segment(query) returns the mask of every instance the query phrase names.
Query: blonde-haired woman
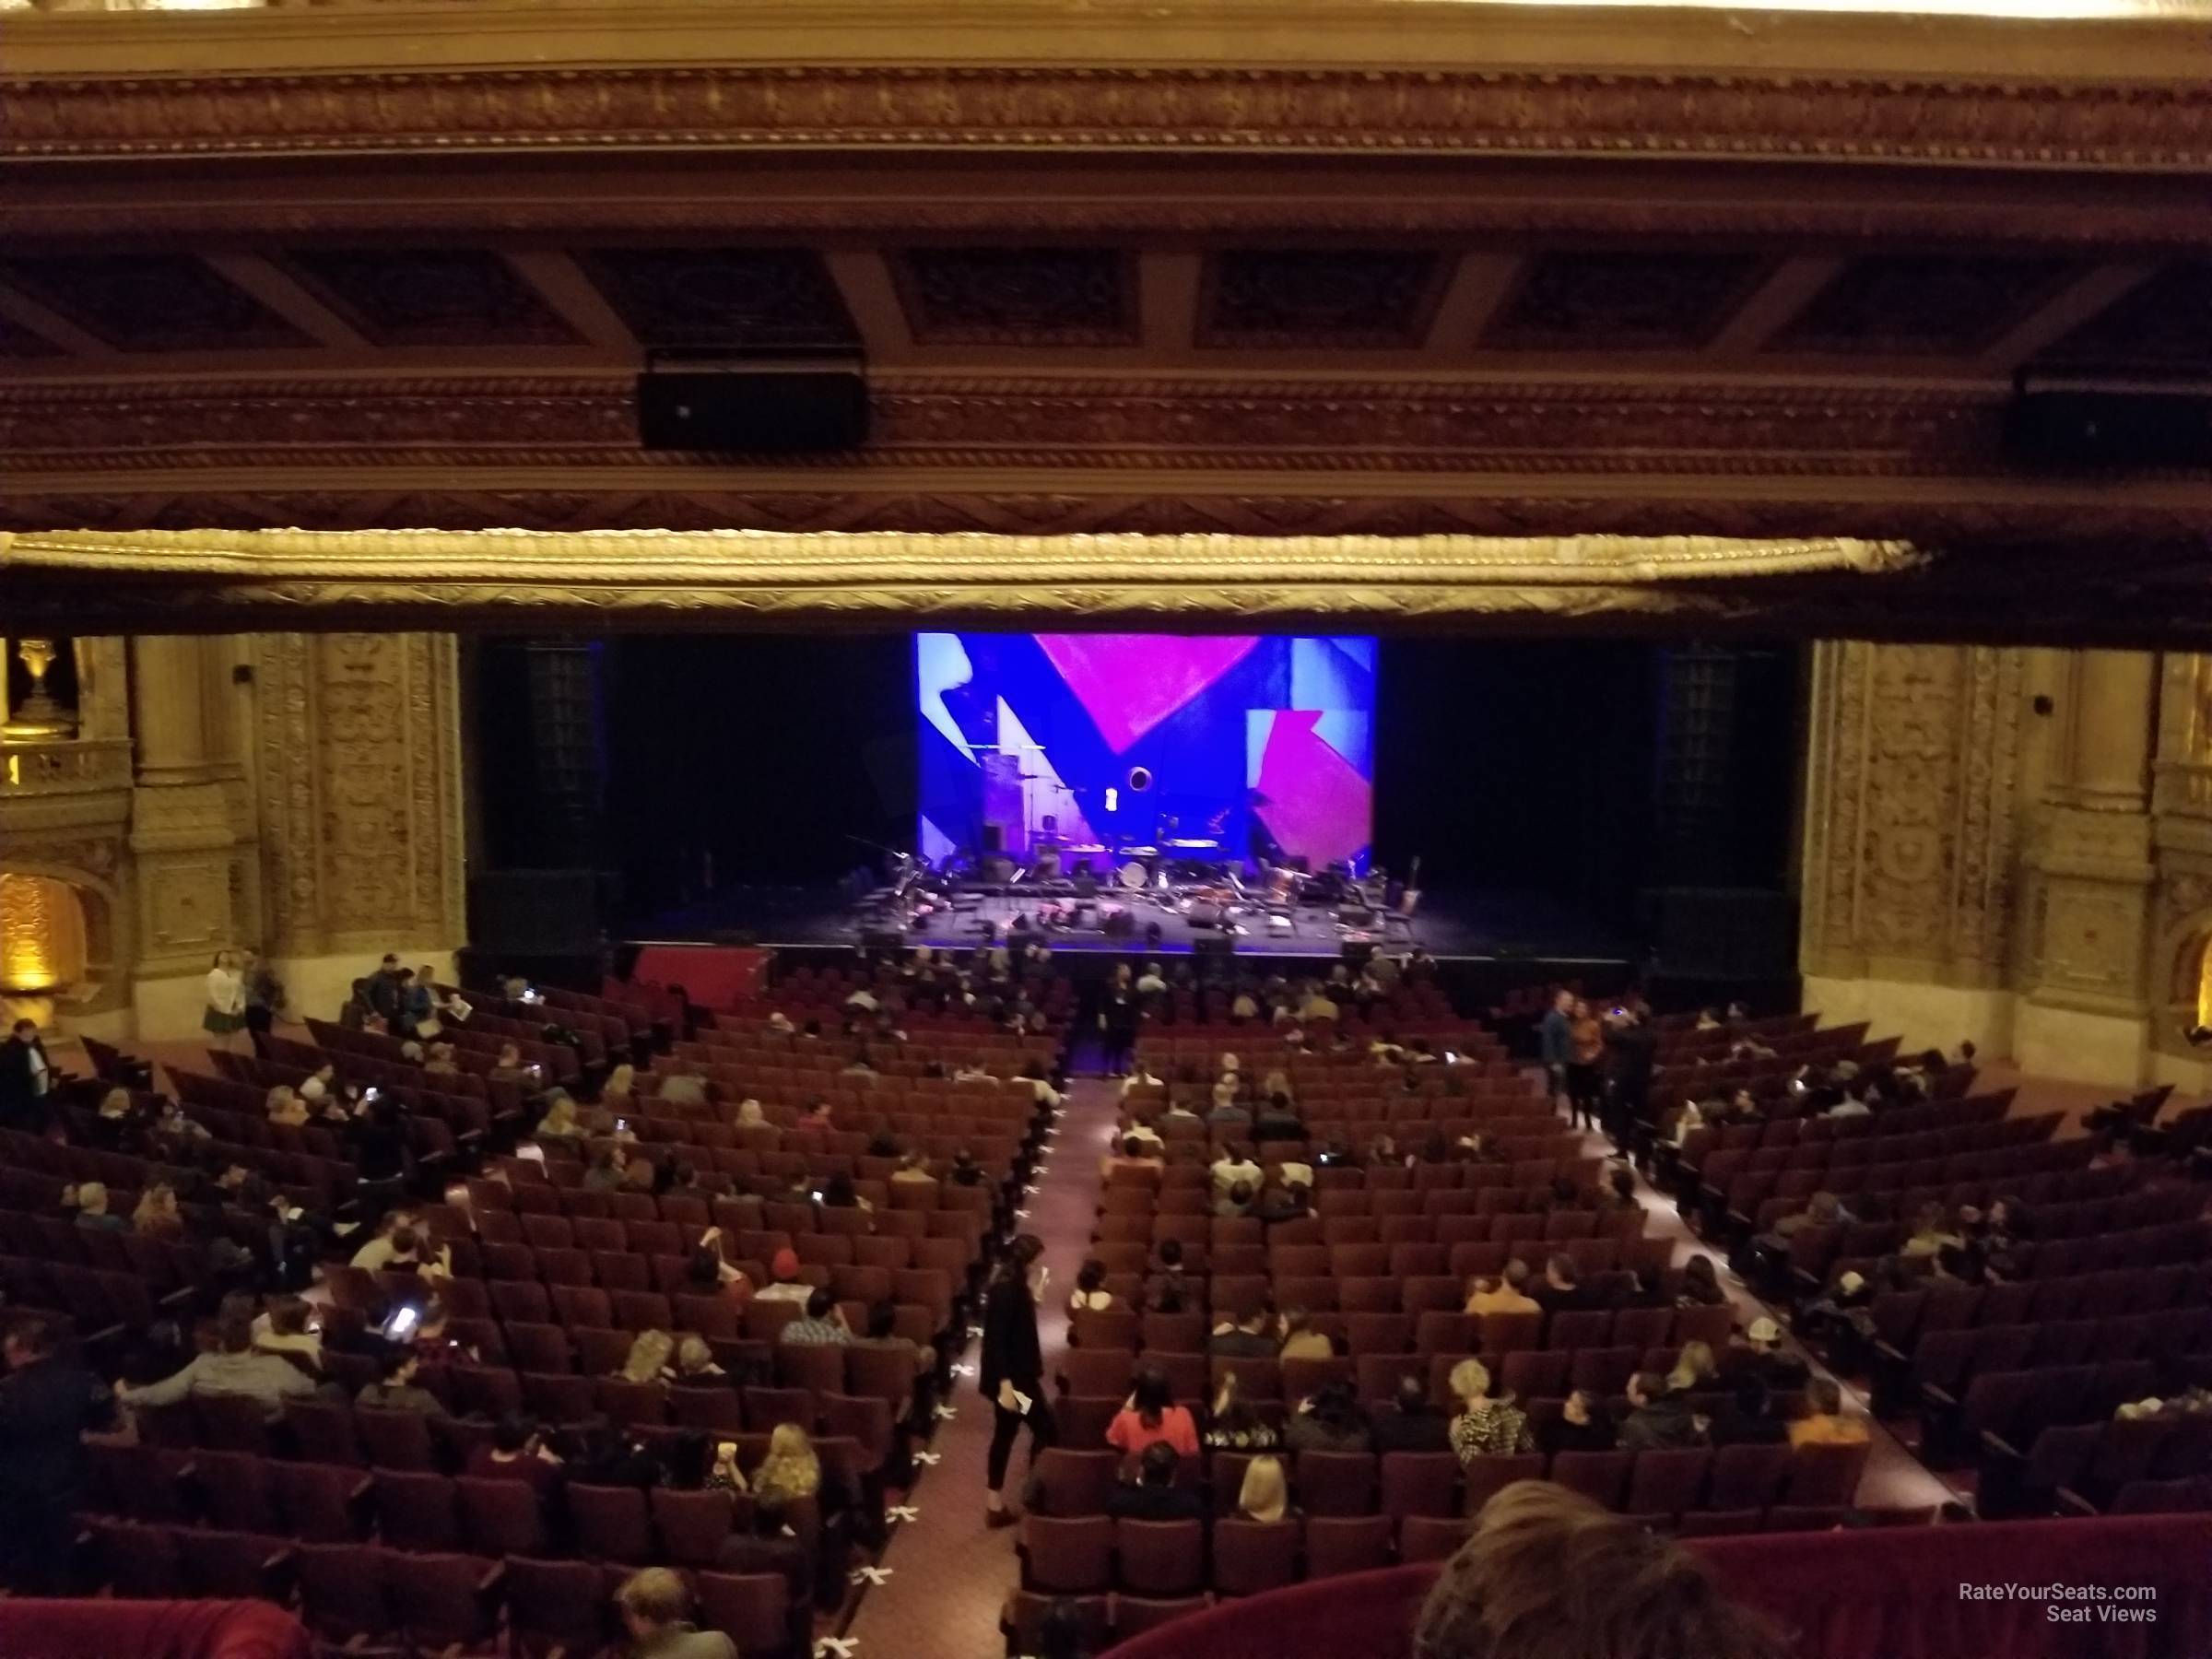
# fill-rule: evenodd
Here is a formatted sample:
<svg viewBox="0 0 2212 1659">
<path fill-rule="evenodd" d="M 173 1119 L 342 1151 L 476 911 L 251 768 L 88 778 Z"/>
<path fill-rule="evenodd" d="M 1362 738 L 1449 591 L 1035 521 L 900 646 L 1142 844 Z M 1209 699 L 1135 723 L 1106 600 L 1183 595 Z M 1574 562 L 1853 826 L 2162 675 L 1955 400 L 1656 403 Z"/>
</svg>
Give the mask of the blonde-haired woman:
<svg viewBox="0 0 2212 1659">
<path fill-rule="evenodd" d="M 1527 1452 L 1535 1449 L 1526 1416 L 1509 1396 L 1491 1397 L 1491 1374 L 1479 1359 L 1467 1359 L 1453 1369 L 1448 1382 L 1462 1407 L 1450 1427 L 1451 1445 L 1464 1465 L 1481 1455 Z"/>
<path fill-rule="evenodd" d="M 166 1182 L 156 1182 L 143 1193 L 131 1217 L 131 1230 L 138 1235 L 164 1239 L 181 1238 L 185 1230 L 175 1190 Z"/>
<path fill-rule="evenodd" d="M 727 1379 L 727 1373 L 714 1359 L 712 1349 L 705 1338 L 695 1333 L 686 1333 L 677 1339 L 674 1354 L 675 1380 L 685 1382 L 706 1382 Z"/>
<path fill-rule="evenodd" d="M 662 1380 L 674 1353 L 674 1340 L 667 1332 L 650 1330 L 639 1334 L 634 1339 L 619 1373 L 621 1380 L 632 1382 L 649 1382 Z"/>
<path fill-rule="evenodd" d="M 1242 1519 L 1271 1524 L 1285 1520 L 1288 1506 L 1288 1486 L 1282 1459 L 1270 1453 L 1254 1456 L 1247 1465 L 1238 1500 L 1238 1512 Z"/>
<path fill-rule="evenodd" d="M 268 1089 L 265 1103 L 268 1124 L 277 1126 L 301 1126 L 310 1121 L 308 1105 L 290 1086 L 279 1084 Z"/>
<path fill-rule="evenodd" d="M 1718 1369 L 1713 1350 L 1707 1342 L 1693 1339 L 1685 1343 L 1679 1351 L 1676 1364 L 1666 1378 L 1669 1393 L 1679 1393 L 1713 1385 L 1717 1382 Z"/>
<path fill-rule="evenodd" d="M 758 1100 L 748 1097 L 739 1102 L 736 1123 L 737 1127 L 757 1128 L 769 1127 L 761 1104 Z"/>
<path fill-rule="evenodd" d="M 772 1432 L 768 1453 L 753 1477 L 753 1491 L 758 1502 L 784 1505 L 801 1499 L 815 1497 L 821 1489 L 822 1465 L 806 1430 L 794 1422 L 780 1423 Z"/>
<path fill-rule="evenodd" d="M 206 979 L 203 1028 L 226 1049 L 233 1047 L 233 1039 L 245 1026 L 246 997 L 243 978 L 239 970 L 235 954 L 227 948 L 217 953 Z"/>
<path fill-rule="evenodd" d="M 602 1086 L 600 1097 L 603 1102 L 627 1101 L 633 1096 L 635 1089 L 635 1068 L 630 1063 L 625 1062 L 616 1065 L 609 1073 Z"/>
<path fill-rule="evenodd" d="M 547 1109 L 535 1132 L 535 1138 L 541 1143 L 556 1142 L 572 1153 L 588 1136 L 587 1129 L 579 1120 L 574 1100 L 563 1089 L 556 1088 L 550 1093 Z"/>
</svg>

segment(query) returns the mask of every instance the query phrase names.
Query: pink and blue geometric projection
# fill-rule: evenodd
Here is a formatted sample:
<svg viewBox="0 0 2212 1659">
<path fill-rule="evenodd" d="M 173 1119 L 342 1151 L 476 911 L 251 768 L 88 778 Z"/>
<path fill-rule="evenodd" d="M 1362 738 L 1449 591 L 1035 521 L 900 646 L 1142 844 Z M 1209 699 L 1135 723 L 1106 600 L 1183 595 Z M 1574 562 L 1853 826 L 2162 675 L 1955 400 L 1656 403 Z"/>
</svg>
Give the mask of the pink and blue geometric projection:
<svg viewBox="0 0 2212 1659">
<path fill-rule="evenodd" d="M 982 851 L 991 842 L 1023 859 L 1044 841 L 1117 848 L 1182 841 L 1217 843 L 1219 852 L 1194 851 L 1200 857 L 1364 865 L 1371 834 L 1375 641 L 1365 637 L 933 633 L 916 635 L 917 695 L 922 714 L 921 849 L 933 857 Z"/>
</svg>

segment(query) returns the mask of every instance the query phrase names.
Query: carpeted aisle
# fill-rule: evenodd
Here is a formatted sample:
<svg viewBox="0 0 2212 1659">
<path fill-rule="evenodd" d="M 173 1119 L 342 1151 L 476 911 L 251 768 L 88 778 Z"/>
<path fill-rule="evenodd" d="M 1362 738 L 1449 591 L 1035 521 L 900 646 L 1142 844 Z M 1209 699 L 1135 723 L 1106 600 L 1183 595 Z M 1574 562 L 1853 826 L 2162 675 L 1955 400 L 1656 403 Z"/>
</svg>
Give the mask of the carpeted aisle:
<svg viewBox="0 0 2212 1659">
<path fill-rule="evenodd" d="M 1006 1598 L 1018 1582 L 1013 1528 L 993 1532 L 984 1525 L 984 1471 L 993 1415 L 974 1389 L 975 1343 L 970 1342 L 952 1400 L 959 1416 L 939 1425 L 932 1448 L 940 1460 L 919 1479 L 912 1500 L 917 1517 L 896 1527 L 881 1564 L 890 1571 L 887 1583 L 870 1587 L 845 1635 L 856 1643 L 853 1659 L 982 1659 L 1004 1651 L 998 1622 Z M 1087 1250 L 1099 1198 L 1099 1161 L 1110 1139 L 1118 1103 L 1118 1084 L 1083 1077 L 1071 1082 L 1061 1118 L 1021 1226 L 1043 1240 L 1051 1279 L 1042 1300 L 1041 1327 L 1048 1380 L 1065 1344 L 1065 1298 Z M 1026 1469 L 1026 1451 L 1018 1448 L 1006 1489 L 1017 1509 Z"/>
</svg>

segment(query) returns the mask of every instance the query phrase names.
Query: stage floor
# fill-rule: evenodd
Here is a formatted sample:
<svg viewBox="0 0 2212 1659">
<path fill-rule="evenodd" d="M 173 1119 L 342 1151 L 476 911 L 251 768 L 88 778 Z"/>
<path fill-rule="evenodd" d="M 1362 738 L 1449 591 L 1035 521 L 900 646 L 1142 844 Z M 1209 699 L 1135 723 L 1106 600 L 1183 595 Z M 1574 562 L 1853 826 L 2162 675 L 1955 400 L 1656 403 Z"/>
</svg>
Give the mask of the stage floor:
<svg viewBox="0 0 2212 1659">
<path fill-rule="evenodd" d="M 1619 963 L 1638 954 L 1632 937 L 1547 896 L 1519 891 L 1427 892 L 1414 922 L 1410 940 L 1439 959 Z M 862 908 L 833 888 L 755 885 L 726 888 L 698 902 L 646 919 L 636 928 L 637 940 L 731 943 L 738 934 L 761 946 L 790 947 L 853 946 L 862 942 Z M 1221 934 L 1213 927 L 1195 928 L 1171 911 L 1135 906 L 1135 936 L 1111 937 L 1099 928 L 1051 931 L 1045 935 L 1055 951 L 1184 954 Z M 1288 932 L 1268 928 L 1265 913 L 1239 918 L 1248 931 L 1233 937 L 1236 954 L 1248 957 L 1335 957 L 1348 938 L 1331 909 L 1297 907 Z M 981 921 L 990 920 L 1002 936 L 1017 912 L 1034 910 L 1033 898 L 985 896 L 975 909 L 936 913 L 905 935 L 912 944 L 970 948 L 982 941 Z M 1407 932 L 1394 924 L 1387 940 L 1393 949 L 1407 948 Z M 1144 936 L 1147 923 L 1160 924 L 1159 944 L 1148 947 Z"/>
</svg>

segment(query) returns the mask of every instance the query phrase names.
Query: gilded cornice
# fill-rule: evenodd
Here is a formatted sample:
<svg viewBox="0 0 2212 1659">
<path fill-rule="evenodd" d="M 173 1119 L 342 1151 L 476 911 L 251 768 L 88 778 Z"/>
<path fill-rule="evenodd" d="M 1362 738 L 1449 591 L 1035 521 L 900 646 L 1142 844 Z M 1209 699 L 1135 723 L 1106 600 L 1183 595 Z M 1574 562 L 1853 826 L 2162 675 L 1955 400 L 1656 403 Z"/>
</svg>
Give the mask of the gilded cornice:
<svg viewBox="0 0 2212 1659">
<path fill-rule="evenodd" d="M 2200 79 L 2022 79 L 1771 72 L 1407 69 L 829 65 L 601 67 L 518 65 L 472 72 L 21 76 L 0 83 L 7 111 L 0 158 L 125 158 L 607 149 L 1095 150 L 1236 154 L 1641 157 L 2194 171 L 2212 163 L 2212 86 Z"/>
<path fill-rule="evenodd" d="M 1806 578 L 1853 579 L 1912 569 L 1921 558 L 1907 546 L 1830 538 L 1737 542 L 1708 537 L 1245 536 L 1217 535 L 790 534 L 768 532 L 195 532 L 75 533 L 0 536 L 0 578 L 108 585 L 151 578 L 178 615 L 255 610 L 493 615 L 522 606 L 639 618 L 698 612 L 798 624 L 900 622 L 935 617 L 1102 618 L 1137 615 L 1205 622 L 1332 616 L 1351 623 L 1411 623 L 1471 615 L 1538 620 L 1665 615 L 1689 621 L 1747 621 L 1758 614 L 1762 584 Z"/>
<path fill-rule="evenodd" d="M 193 531 L 65 532 L 0 535 L 0 572 L 28 570 L 258 582 L 607 583 L 619 588 L 721 584 L 817 590 L 915 583 L 994 588 L 1121 582 L 1136 571 L 1195 587 L 1377 583 L 1391 587 L 1630 585 L 1904 571 L 1921 559 L 1907 545 L 1826 537 L 1748 542 L 1700 536 L 1293 536 L 1266 539 L 1219 535 L 1015 535 L 991 534 L 710 532 Z"/>
</svg>

